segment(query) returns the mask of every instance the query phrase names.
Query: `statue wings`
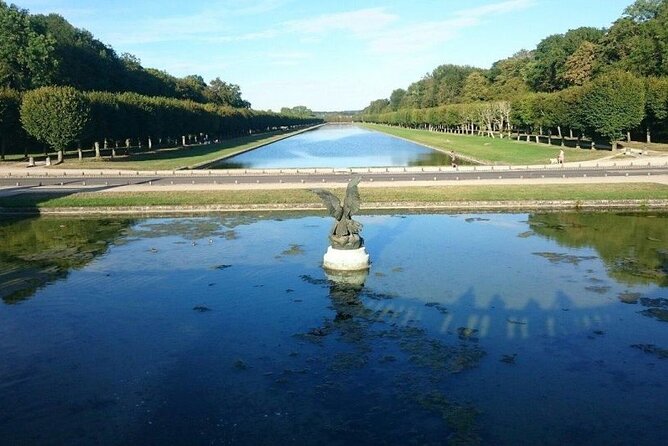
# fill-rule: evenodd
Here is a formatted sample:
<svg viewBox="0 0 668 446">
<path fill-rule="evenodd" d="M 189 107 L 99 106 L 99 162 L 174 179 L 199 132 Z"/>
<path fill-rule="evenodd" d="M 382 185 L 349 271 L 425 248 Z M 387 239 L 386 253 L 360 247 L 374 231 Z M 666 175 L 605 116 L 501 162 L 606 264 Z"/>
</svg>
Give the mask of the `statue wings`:
<svg viewBox="0 0 668 446">
<path fill-rule="evenodd" d="M 330 192 L 326 190 L 320 189 L 314 189 L 311 191 L 318 195 L 325 205 L 330 215 L 331 216 L 338 220 L 340 219 L 343 211 L 339 198 Z"/>
<path fill-rule="evenodd" d="M 360 207 L 360 196 L 357 186 L 361 180 L 361 177 L 357 176 L 352 178 L 347 187 L 343 205 L 337 196 L 326 190 L 320 189 L 315 189 L 311 191 L 316 193 L 322 200 L 331 216 L 338 220 L 341 219 L 345 209 L 348 216 L 359 211 Z"/>
<path fill-rule="evenodd" d="M 356 176 L 352 178 L 347 187 L 346 194 L 344 201 L 344 208 L 347 208 L 349 216 L 358 212 L 360 208 L 360 197 L 359 192 L 357 186 L 361 180 L 361 176 Z"/>
</svg>

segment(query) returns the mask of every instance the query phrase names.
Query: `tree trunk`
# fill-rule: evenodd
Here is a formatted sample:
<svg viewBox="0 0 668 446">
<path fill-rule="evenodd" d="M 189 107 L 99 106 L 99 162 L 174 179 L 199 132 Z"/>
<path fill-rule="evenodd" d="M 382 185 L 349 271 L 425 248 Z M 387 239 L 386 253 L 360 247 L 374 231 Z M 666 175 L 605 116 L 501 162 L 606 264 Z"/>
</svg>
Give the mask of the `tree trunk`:
<svg viewBox="0 0 668 446">
<path fill-rule="evenodd" d="M 57 152 L 57 164 L 61 164 L 63 161 L 63 150 L 61 149 L 60 148 Z"/>
<path fill-rule="evenodd" d="M 626 138 L 627 136 L 627 142 L 631 142 L 631 135 L 630 131 L 627 131 Z"/>
<path fill-rule="evenodd" d="M 562 139 L 563 139 L 562 131 L 561 130 L 561 126 L 557 126 L 558 134 L 559 138 Z"/>
<path fill-rule="evenodd" d="M 540 142 L 539 137 L 539 135 L 535 135 L 536 144 L 537 143 L 539 143 Z"/>
<path fill-rule="evenodd" d="M 148 149 L 151 150 L 152 148 L 152 141 L 150 135 L 148 138 Z"/>
<path fill-rule="evenodd" d="M 77 147 L 78 158 L 80 162 L 83 160 L 83 155 L 81 147 L 79 147 L 81 146 Z"/>
<path fill-rule="evenodd" d="M 616 151 L 617 149 L 618 142 L 615 140 L 613 141 L 611 141 L 612 151 Z M 594 149 L 593 140 L 592 142 L 592 150 Z"/>
<path fill-rule="evenodd" d="M 552 133 L 550 129 L 548 132 L 548 145 L 552 145 Z"/>
<path fill-rule="evenodd" d="M 592 137 L 590 150 L 595 150 L 595 142 L 593 138 Z M 613 145 L 613 150 L 617 149 L 616 148 L 616 140 Z"/>
<path fill-rule="evenodd" d="M 530 136 L 532 136 L 528 133 L 527 132 L 526 138 L 526 142 L 530 142 Z"/>
<path fill-rule="evenodd" d="M 94 144 L 95 154 L 95 158 L 97 159 L 101 159 L 100 146 L 99 142 L 96 141 Z"/>
<path fill-rule="evenodd" d="M 184 136 L 186 135 L 182 136 L 182 145 L 184 148 L 187 144 L 186 143 L 186 136 Z"/>
<path fill-rule="evenodd" d="M 651 134 L 649 126 L 647 126 L 646 131 L 646 141 L 647 143 L 651 143 Z"/>
<path fill-rule="evenodd" d="M 581 135 L 578 135 L 576 142 L 576 148 L 578 149 L 582 148 L 580 146 Z"/>
<path fill-rule="evenodd" d="M 0 160 L 4 161 L 5 159 L 6 143 L 6 139 L 4 138 L 3 137 L 0 143 Z"/>
<path fill-rule="evenodd" d="M 573 132 L 572 128 L 569 128 L 569 132 L 571 140 L 573 137 Z"/>
</svg>

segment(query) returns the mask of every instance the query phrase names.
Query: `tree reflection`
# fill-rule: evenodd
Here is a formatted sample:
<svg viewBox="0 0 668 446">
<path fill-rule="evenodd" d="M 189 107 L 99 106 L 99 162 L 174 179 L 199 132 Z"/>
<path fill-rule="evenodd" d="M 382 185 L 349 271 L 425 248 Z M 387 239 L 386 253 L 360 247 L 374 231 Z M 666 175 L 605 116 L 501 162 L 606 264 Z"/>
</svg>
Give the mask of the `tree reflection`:
<svg viewBox="0 0 668 446">
<path fill-rule="evenodd" d="M 529 225 L 535 233 L 553 240 L 561 245 L 571 247 L 591 247 L 596 250 L 608 269 L 611 276 L 625 284 L 656 284 L 663 287 L 668 286 L 668 214 L 638 215 L 632 214 L 591 213 L 547 213 L 529 215 Z"/>
<path fill-rule="evenodd" d="M 83 267 L 96 257 L 106 252 L 109 244 L 113 243 L 133 221 L 125 219 L 97 219 L 36 217 L 27 219 L 0 219 L 0 298 L 6 303 L 15 303 L 31 297 L 37 289 L 56 279 L 66 277 L 70 270 Z"/>
</svg>

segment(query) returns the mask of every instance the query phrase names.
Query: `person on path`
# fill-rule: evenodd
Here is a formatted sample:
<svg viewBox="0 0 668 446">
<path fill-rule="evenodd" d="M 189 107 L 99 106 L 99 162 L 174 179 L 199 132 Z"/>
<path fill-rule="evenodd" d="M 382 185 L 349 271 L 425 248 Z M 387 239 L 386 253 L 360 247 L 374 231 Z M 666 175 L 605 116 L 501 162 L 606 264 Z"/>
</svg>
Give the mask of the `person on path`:
<svg viewBox="0 0 668 446">
<path fill-rule="evenodd" d="M 560 150 L 558 157 L 558 163 L 563 167 L 565 155 L 563 150 Z"/>
</svg>

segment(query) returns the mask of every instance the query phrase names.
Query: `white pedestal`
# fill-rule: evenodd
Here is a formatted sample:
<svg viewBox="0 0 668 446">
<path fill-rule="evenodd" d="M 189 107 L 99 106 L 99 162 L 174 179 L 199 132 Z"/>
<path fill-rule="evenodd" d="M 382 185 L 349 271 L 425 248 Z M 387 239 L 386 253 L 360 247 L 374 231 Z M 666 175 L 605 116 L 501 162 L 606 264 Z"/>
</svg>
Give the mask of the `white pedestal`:
<svg viewBox="0 0 668 446">
<path fill-rule="evenodd" d="M 369 257 L 364 247 L 354 250 L 347 250 L 335 249 L 330 246 L 324 256 L 323 261 L 323 268 L 336 271 L 355 271 L 364 270 L 369 268 Z"/>
</svg>

